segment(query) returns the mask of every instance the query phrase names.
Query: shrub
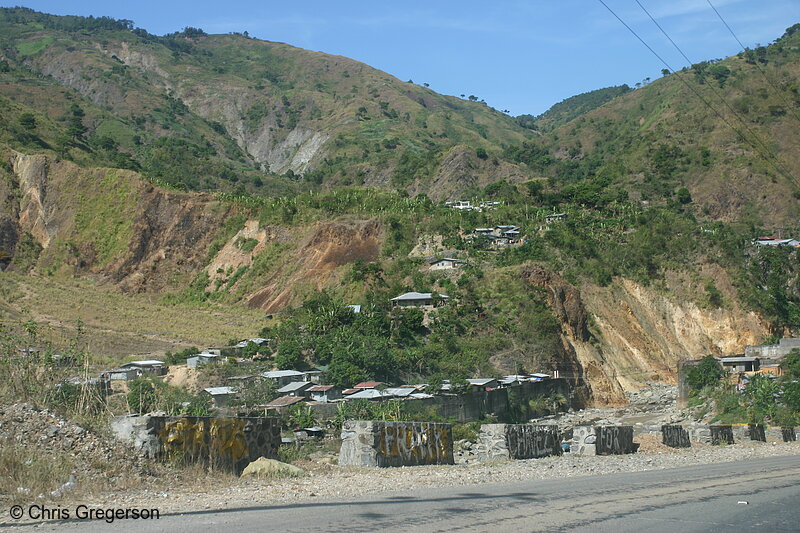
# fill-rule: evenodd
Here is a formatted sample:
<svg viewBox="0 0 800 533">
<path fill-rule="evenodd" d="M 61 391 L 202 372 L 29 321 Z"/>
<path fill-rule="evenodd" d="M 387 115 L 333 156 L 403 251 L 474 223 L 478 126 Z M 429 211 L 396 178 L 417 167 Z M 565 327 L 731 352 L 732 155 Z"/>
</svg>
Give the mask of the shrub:
<svg viewBox="0 0 800 533">
<path fill-rule="evenodd" d="M 710 386 L 714 386 L 719 383 L 724 374 L 722 367 L 718 361 L 713 356 L 709 355 L 700 360 L 699 364 L 690 368 L 687 373 L 687 383 L 692 390 L 699 391 L 704 388 Z"/>
</svg>

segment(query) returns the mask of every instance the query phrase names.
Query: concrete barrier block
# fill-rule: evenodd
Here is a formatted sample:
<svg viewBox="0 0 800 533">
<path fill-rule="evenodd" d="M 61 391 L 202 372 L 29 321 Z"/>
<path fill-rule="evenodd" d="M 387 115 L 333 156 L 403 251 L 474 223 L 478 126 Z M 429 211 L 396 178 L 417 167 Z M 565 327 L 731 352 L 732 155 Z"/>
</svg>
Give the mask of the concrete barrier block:
<svg viewBox="0 0 800 533">
<path fill-rule="evenodd" d="M 713 425 L 709 426 L 710 434 L 710 443 L 713 445 L 734 444 L 734 435 L 732 425 Z"/>
<path fill-rule="evenodd" d="M 543 457 L 553 455 L 561 455 L 560 434 L 557 426 L 551 425 L 516 424 L 483 424 L 481 430 L 477 451 L 478 459 L 484 462 L 511 459 L 526 459 Z"/>
<path fill-rule="evenodd" d="M 346 466 L 379 467 L 428 465 L 433 464 L 454 464 L 453 453 L 452 430 L 450 424 L 417 422 L 349 421 L 345 421 L 342 430 L 342 444 L 339 457 L 339 464 Z"/>
<path fill-rule="evenodd" d="M 242 417 L 232 418 L 143 416 L 139 417 L 119 417 L 112 422 L 112 429 L 116 437 L 131 444 L 135 448 L 152 458 L 175 458 L 188 462 L 209 462 L 220 468 L 239 471 L 260 457 L 277 458 L 277 449 L 281 442 L 280 436 L 281 422 L 277 417 Z"/>
<path fill-rule="evenodd" d="M 689 432 L 679 425 L 664 425 L 661 427 L 662 443 L 670 447 L 678 448 L 691 447 Z"/>
<path fill-rule="evenodd" d="M 633 442 L 633 426 L 598 426 L 595 428 L 596 440 L 596 455 L 613 455 L 634 453 L 636 448 Z"/>
</svg>

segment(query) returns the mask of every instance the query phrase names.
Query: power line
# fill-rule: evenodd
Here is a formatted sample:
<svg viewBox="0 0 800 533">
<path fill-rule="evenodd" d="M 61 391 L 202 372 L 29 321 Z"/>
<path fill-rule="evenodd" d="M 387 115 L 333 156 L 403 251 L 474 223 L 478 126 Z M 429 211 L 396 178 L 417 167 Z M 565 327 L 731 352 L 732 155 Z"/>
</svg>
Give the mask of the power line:
<svg viewBox="0 0 800 533">
<path fill-rule="evenodd" d="M 800 121 L 800 116 L 794 108 L 793 104 L 787 100 L 786 95 L 774 83 L 766 74 L 766 72 L 761 67 L 756 59 L 754 64 L 764 78 L 773 89 L 776 94 L 780 97 L 787 106 L 798 121 Z M 740 40 L 729 25 L 722 16 L 721 14 L 711 2 L 710 0 L 706 1 L 739 45 L 745 54 L 747 53 L 747 49 Z"/>
<path fill-rule="evenodd" d="M 774 158 L 776 163 L 782 167 L 782 173 L 791 176 L 790 172 L 785 168 L 776 155 L 760 138 L 757 133 L 753 131 L 741 116 L 737 113 L 720 92 L 714 86 L 709 84 L 708 86 L 714 94 L 727 108 L 736 119 L 741 123 L 744 128 L 758 143 L 766 152 L 770 157 Z M 683 51 L 639 0 L 635 0 L 638 5 L 687 62 L 691 65 L 694 64 Z"/>
<path fill-rule="evenodd" d="M 620 17 L 607 4 L 604 0 L 597 0 L 624 26 L 655 56 L 668 68 L 670 72 L 674 73 L 685 86 L 693 93 L 723 122 L 735 132 L 736 132 L 743 141 L 751 145 L 759 155 L 779 173 L 787 177 L 799 186 L 798 180 L 787 171 L 780 168 L 768 157 L 751 141 L 739 130 L 733 125 L 713 106 L 708 101 L 700 92 L 681 75 L 665 60 L 641 37 Z"/>
</svg>

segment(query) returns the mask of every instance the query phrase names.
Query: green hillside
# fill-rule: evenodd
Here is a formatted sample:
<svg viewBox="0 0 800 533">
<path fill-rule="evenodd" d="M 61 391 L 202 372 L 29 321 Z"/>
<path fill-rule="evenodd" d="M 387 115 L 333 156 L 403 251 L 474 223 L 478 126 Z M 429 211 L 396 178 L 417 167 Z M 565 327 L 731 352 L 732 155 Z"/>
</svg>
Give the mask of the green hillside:
<svg viewBox="0 0 800 533">
<path fill-rule="evenodd" d="M 1 62 L 0 97 L 6 112 L 3 135 L 12 147 L 29 150 L 50 150 L 82 164 L 98 164 L 140 170 L 146 177 L 193 190 L 223 189 L 272 194 L 323 184 L 363 184 L 393 187 L 427 184 L 453 149 L 464 145 L 493 154 L 526 138 L 526 130 L 516 125 L 513 119 L 481 103 L 441 95 L 346 58 L 303 50 L 285 44 L 256 40 L 239 34 L 207 35 L 199 28 L 159 37 L 124 22 L 106 18 L 58 17 L 20 8 L 0 9 Z M 17 115 L 30 112 L 36 120 L 21 125 Z"/>
<path fill-rule="evenodd" d="M 517 117 L 518 121 L 526 123 L 541 131 L 550 131 L 564 125 L 572 120 L 597 108 L 617 97 L 631 91 L 630 87 L 626 85 L 620 85 L 591 91 L 570 97 L 554 105 L 544 113 L 535 117 L 528 115 Z"/>
<path fill-rule="evenodd" d="M 533 173 L 550 178 L 549 201 L 557 203 L 565 194 L 575 200 L 594 205 L 602 201 L 594 192 L 585 196 L 587 187 L 596 193 L 611 184 L 624 188 L 632 199 L 661 204 L 691 199 L 696 217 L 729 221 L 744 220 L 777 228 L 788 226 L 796 220 L 800 195 L 800 127 L 800 36 L 795 25 L 772 44 L 724 60 L 703 62 L 655 81 L 639 89 L 629 92 L 541 137 L 508 149 L 505 154 L 515 161 L 525 163 Z M 688 193 L 679 198 L 678 191 L 685 188 Z"/>
</svg>

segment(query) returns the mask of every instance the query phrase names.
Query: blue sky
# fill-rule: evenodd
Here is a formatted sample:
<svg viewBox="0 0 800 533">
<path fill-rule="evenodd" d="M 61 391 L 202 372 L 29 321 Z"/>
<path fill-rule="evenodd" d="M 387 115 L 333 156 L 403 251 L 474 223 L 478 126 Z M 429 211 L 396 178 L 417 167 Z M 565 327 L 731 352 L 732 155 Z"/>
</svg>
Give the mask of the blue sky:
<svg viewBox="0 0 800 533">
<path fill-rule="evenodd" d="M 210 33 L 249 32 L 250 36 L 357 59 L 400 78 L 426 84 L 438 92 L 455 95 L 476 95 L 497 109 L 508 109 L 511 114 L 538 114 L 564 98 L 593 89 L 659 77 L 663 65 L 596 0 L 411 1 L 400 3 L 337 0 L 294 2 L 265 0 L 191 1 L 157 1 L 148 0 L 113 2 L 93 0 L 18 0 L 0 3 L 1 7 L 19 5 L 54 14 L 94 15 L 128 19 L 155 35 L 177 31 L 186 26 L 199 27 Z M 639 0 L 694 62 L 735 55 L 739 46 L 704 0 Z M 745 45 L 766 44 L 781 35 L 786 28 L 800 21 L 800 0 L 710 0 Z M 687 62 L 675 51 L 634 0 L 604 0 L 613 10 L 639 33 L 674 68 L 685 66 Z"/>
</svg>

